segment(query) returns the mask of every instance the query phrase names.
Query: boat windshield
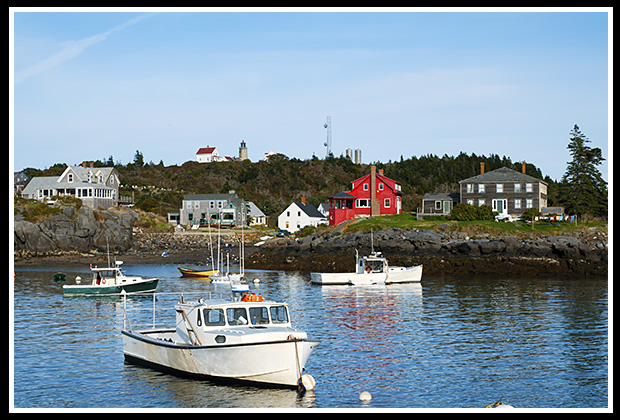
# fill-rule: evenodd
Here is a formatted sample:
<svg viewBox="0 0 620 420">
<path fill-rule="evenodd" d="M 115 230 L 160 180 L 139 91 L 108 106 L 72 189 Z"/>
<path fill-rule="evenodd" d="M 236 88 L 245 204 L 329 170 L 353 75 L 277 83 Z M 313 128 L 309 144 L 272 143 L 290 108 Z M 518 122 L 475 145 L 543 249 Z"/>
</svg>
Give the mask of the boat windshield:
<svg viewBox="0 0 620 420">
<path fill-rule="evenodd" d="M 203 314 L 204 324 L 206 327 L 213 326 L 222 326 L 227 325 L 231 326 L 254 325 L 277 324 L 285 324 L 289 322 L 289 317 L 286 305 L 269 306 L 234 307 L 226 308 L 203 308 Z"/>
</svg>

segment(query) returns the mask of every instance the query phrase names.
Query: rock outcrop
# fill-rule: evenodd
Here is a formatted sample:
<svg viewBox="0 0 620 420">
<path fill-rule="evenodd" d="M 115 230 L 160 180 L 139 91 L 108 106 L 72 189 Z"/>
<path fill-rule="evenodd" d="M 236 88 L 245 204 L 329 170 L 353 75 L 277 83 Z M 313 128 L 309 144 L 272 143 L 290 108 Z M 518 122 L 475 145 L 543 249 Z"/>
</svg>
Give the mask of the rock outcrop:
<svg viewBox="0 0 620 420">
<path fill-rule="evenodd" d="M 135 211 L 110 209 L 96 211 L 86 207 L 77 208 L 69 206 L 62 208 L 61 214 L 55 214 L 40 222 L 34 223 L 24 220 L 20 213 L 16 213 L 14 220 L 14 251 L 15 259 L 66 253 L 68 252 L 83 253 L 106 251 L 108 244 L 111 252 L 122 252 L 132 248 L 132 230 L 134 222 L 139 220 L 139 216 Z"/>
<path fill-rule="evenodd" d="M 374 233 L 374 250 L 382 252 L 394 266 L 400 265 L 405 266 L 424 264 L 424 273 L 428 275 L 477 275 L 486 274 L 512 277 L 521 276 L 554 276 L 585 275 L 606 276 L 608 263 L 606 232 L 601 230 L 588 230 L 576 232 L 574 236 L 541 236 L 533 235 L 496 237 L 491 239 L 487 234 L 474 239 L 457 232 L 443 232 L 432 230 L 412 230 L 390 229 Z M 333 272 L 353 271 L 356 249 L 361 255 L 371 252 L 371 235 L 358 232 L 349 235 L 335 234 L 314 235 L 302 239 L 274 243 L 263 247 L 246 261 L 246 267 L 282 270 Z"/>
</svg>

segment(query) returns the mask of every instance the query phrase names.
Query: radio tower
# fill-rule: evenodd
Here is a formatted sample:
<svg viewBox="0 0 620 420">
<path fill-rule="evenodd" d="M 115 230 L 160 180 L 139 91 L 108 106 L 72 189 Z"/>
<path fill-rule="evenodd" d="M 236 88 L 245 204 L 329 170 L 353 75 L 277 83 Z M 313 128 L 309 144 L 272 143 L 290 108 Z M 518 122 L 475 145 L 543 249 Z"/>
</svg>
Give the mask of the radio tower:
<svg viewBox="0 0 620 420">
<path fill-rule="evenodd" d="M 327 131 L 327 139 L 325 143 L 324 142 L 324 146 L 326 146 L 326 158 L 330 156 L 331 154 L 331 116 L 327 116 L 327 121 L 324 125 L 324 127 Z"/>
</svg>

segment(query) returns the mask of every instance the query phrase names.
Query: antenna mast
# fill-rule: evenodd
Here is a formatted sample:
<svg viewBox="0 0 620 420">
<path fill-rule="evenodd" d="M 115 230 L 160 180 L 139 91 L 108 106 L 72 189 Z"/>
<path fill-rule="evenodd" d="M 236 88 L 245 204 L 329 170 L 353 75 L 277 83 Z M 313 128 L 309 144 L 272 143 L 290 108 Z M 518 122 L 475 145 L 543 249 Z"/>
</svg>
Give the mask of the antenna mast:
<svg viewBox="0 0 620 420">
<path fill-rule="evenodd" d="M 326 158 L 330 156 L 332 152 L 331 151 L 331 116 L 327 116 L 327 121 L 324 125 L 324 127 L 327 131 L 327 139 L 325 143 L 324 142 L 324 146 L 326 146 Z"/>
</svg>

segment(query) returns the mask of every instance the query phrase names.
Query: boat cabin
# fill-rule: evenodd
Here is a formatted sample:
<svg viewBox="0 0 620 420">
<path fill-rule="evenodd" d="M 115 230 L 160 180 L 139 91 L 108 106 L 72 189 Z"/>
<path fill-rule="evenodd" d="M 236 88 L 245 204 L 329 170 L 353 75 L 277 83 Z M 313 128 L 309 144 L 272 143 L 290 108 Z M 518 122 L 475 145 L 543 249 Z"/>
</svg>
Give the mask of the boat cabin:
<svg viewBox="0 0 620 420">
<path fill-rule="evenodd" d="M 359 258 L 358 257 L 357 274 L 384 273 L 388 273 L 388 263 L 386 258 L 382 257 L 380 252 L 374 252 L 369 255 Z"/>
<path fill-rule="evenodd" d="M 207 345 L 243 342 L 255 333 L 268 328 L 273 330 L 279 327 L 291 327 L 287 304 L 269 301 L 225 301 L 217 302 L 200 300 L 195 302 L 180 303 L 176 305 L 176 330 L 173 339 L 176 343 L 182 342 L 195 345 Z"/>
<path fill-rule="evenodd" d="M 122 283 L 127 282 L 128 279 L 121 270 L 120 267 L 123 263 L 122 261 L 115 261 L 115 267 L 98 267 L 90 265 L 90 268 L 93 273 L 92 284 L 94 286 L 111 286 Z"/>
</svg>

